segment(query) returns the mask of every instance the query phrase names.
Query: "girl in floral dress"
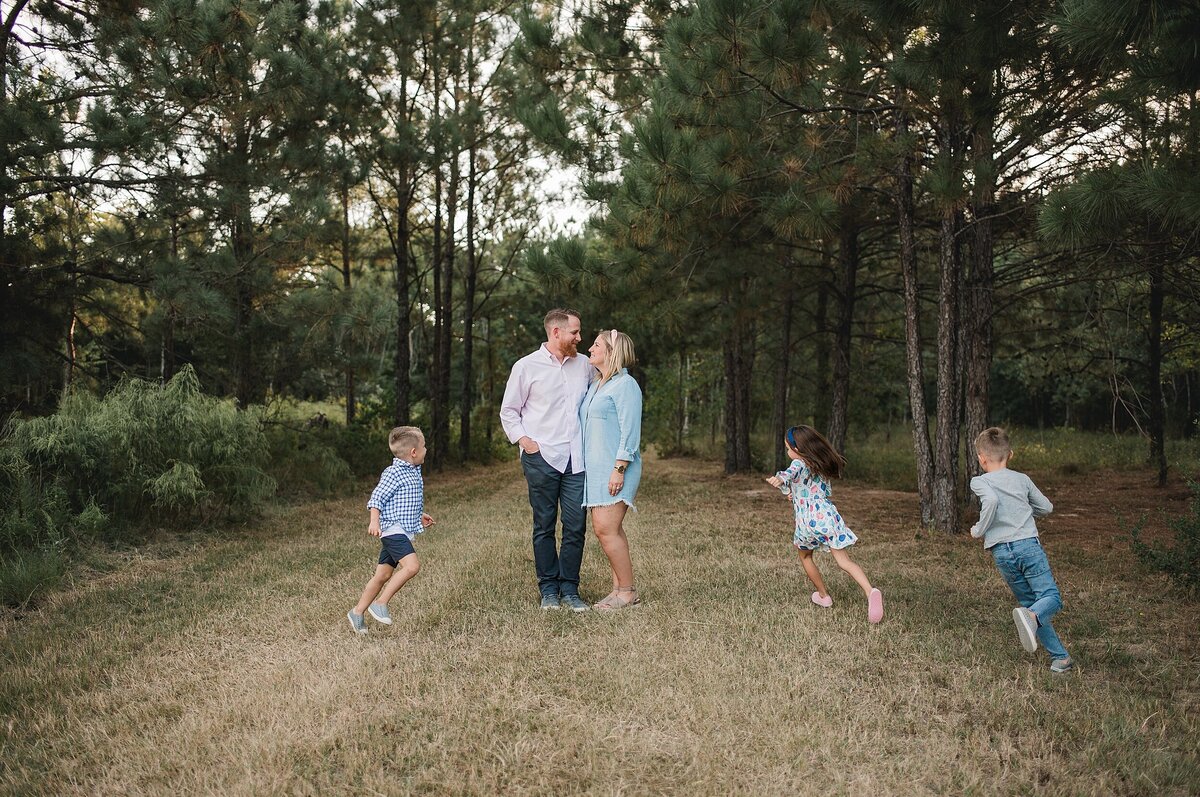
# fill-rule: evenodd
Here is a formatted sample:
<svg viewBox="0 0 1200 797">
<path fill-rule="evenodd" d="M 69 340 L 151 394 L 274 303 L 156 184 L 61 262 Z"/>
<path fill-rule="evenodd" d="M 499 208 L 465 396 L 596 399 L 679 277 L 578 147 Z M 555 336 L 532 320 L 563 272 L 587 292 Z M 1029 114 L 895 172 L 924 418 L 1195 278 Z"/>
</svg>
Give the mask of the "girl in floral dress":
<svg viewBox="0 0 1200 797">
<path fill-rule="evenodd" d="M 858 540 L 846 524 L 830 499 L 831 491 L 829 480 L 841 476 L 846 461 L 820 433 L 811 427 L 802 425 L 790 428 L 785 435 L 785 444 L 792 461 L 790 467 L 766 479 L 768 483 L 790 496 L 795 514 L 795 530 L 793 543 L 797 549 L 806 574 L 816 588 L 811 597 L 813 603 L 826 609 L 833 603 L 813 556 L 816 550 L 830 551 L 837 565 L 858 583 L 868 600 L 868 619 L 871 624 L 883 620 L 883 597 L 881 591 L 873 587 L 860 566 L 851 560 L 846 550 Z"/>
</svg>

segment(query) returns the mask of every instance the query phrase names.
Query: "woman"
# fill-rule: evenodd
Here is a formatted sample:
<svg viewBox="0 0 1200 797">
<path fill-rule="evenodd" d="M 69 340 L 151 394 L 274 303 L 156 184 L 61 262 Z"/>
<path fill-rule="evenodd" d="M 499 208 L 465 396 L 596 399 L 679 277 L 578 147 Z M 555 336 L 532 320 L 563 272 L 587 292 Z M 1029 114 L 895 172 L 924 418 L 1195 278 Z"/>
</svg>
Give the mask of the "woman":
<svg viewBox="0 0 1200 797">
<path fill-rule="evenodd" d="M 580 407 L 585 469 L 584 507 L 591 509 L 593 529 L 609 561 L 613 576 L 613 591 L 593 606 L 598 610 L 613 611 L 640 603 L 634 583 L 628 541 L 622 526 L 623 519 L 628 509 L 633 507 L 641 475 L 640 438 L 642 395 L 637 383 L 625 368 L 634 362 L 634 348 L 629 336 L 615 330 L 601 331 L 589 351 L 589 362 L 598 370 Z"/>
</svg>

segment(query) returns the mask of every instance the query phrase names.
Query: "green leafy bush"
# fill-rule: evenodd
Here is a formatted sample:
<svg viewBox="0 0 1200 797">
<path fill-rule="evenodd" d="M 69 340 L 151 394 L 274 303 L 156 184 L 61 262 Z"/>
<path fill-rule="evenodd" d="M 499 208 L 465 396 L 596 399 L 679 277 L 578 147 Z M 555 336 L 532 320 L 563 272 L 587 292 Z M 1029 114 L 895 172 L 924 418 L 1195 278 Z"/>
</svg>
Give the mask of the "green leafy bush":
<svg viewBox="0 0 1200 797">
<path fill-rule="evenodd" d="M 191 521 L 240 513 L 251 509 L 274 494 L 276 483 L 263 469 L 268 451 L 257 410 L 238 411 L 231 402 L 203 395 L 193 370 L 185 368 L 165 385 L 133 379 L 124 381 L 102 399 L 82 392 L 68 397 L 53 416 L 11 421 L 0 441 L 0 543 L 3 552 L 47 550 L 112 525 L 119 531 L 150 520 Z"/>
<path fill-rule="evenodd" d="M 1171 546 L 1157 545 L 1145 542 L 1142 536 L 1145 521 L 1144 517 L 1131 528 L 1132 550 L 1141 562 L 1165 573 L 1182 588 L 1193 594 L 1200 593 L 1200 484 L 1191 483 L 1192 499 L 1188 513 L 1168 523 L 1175 534 L 1175 544 Z"/>
</svg>

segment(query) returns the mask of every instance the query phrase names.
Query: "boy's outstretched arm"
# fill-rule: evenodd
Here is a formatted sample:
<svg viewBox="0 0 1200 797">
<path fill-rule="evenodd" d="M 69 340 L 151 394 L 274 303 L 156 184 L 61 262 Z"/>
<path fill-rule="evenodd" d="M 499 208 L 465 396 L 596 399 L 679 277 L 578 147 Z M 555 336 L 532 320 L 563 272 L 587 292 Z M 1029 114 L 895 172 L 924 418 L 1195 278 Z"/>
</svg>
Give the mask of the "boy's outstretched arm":
<svg viewBox="0 0 1200 797">
<path fill-rule="evenodd" d="M 368 530 L 368 534 L 377 538 L 381 537 L 380 516 L 380 511 L 378 508 L 372 507 L 369 509 L 370 515 Z"/>
</svg>

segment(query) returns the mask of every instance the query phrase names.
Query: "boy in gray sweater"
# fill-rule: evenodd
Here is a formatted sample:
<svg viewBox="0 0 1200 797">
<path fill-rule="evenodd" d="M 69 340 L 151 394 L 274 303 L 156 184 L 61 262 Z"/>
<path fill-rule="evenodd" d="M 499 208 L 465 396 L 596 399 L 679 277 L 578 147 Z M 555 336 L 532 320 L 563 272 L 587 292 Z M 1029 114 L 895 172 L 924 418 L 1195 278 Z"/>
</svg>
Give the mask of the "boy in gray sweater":
<svg viewBox="0 0 1200 797">
<path fill-rule="evenodd" d="M 1028 476 L 1006 468 L 1012 452 L 1006 431 L 992 426 L 980 433 L 975 441 L 979 463 L 985 473 L 971 479 L 970 487 L 981 502 L 980 520 L 971 530 L 972 537 L 984 539 L 985 549 L 990 551 L 998 569 L 1020 604 L 1012 612 L 1022 646 L 1028 652 L 1035 652 L 1039 640 L 1051 658 L 1051 670 L 1056 673 L 1068 672 L 1074 663 L 1050 623 L 1050 619 L 1062 606 L 1060 592 L 1051 572 L 1047 557 L 1040 543 L 1034 518 L 1050 514 L 1053 507 Z"/>
</svg>

